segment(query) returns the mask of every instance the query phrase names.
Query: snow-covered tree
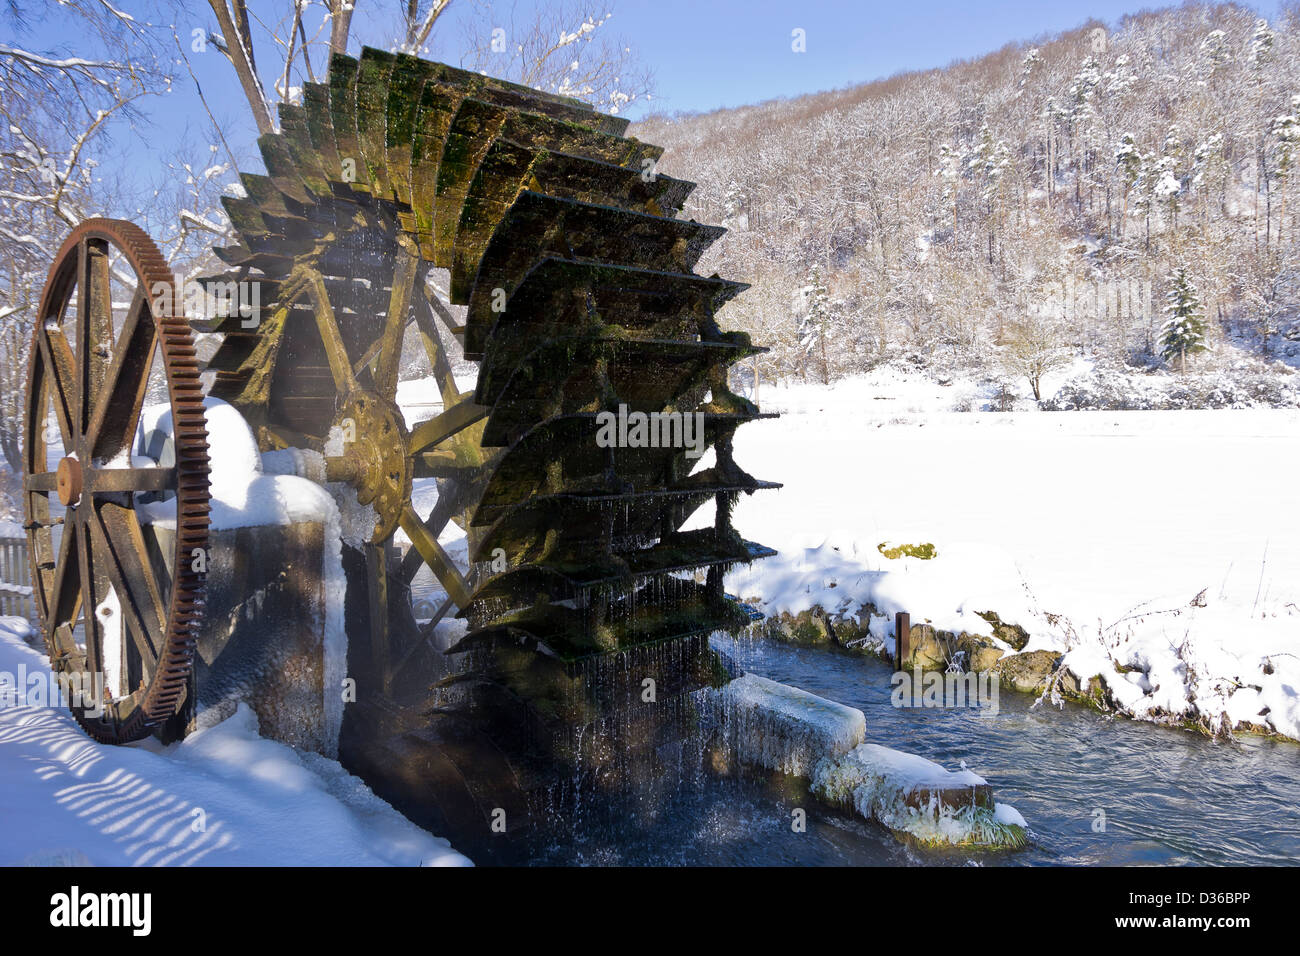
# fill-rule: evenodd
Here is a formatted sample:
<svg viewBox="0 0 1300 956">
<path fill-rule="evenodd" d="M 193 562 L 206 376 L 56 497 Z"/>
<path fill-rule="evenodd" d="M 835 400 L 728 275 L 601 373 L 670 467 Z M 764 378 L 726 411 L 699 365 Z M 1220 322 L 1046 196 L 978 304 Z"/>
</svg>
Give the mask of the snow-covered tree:
<svg viewBox="0 0 1300 956">
<path fill-rule="evenodd" d="M 1300 158 L 1300 95 L 1293 95 L 1290 101 L 1290 112 L 1277 117 L 1273 124 L 1276 157 L 1274 166 L 1281 193 L 1281 208 L 1279 214 L 1278 239 L 1280 245 L 1285 220 L 1288 187 Z"/>
<path fill-rule="evenodd" d="M 827 355 L 827 340 L 836 330 L 832 328 L 833 314 L 829 292 L 821 277 L 820 269 L 814 265 L 805 286 L 800 289 L 797 295 L 800 308 L 797 318 L 796 332 L 800 351 L 804 357 L 804 373 L 806 378 L 807 361 L 816 359 L 819 363 L 823 385 L 830 382 L 830 370 Z"/>
<path fill-rule="evenodd" d="M 959 190 L 961 177 L 962 157 L 960 151 L 949 144 L 944 143 L 939 148 L 939 166 L 937 172 L 943 183 L 941 199 L 952 207 L 952 228 L 955 236 L 957 228 Z"/>
<path fill-rule="evenodd" d="M 1276 33 L 1271 28 L 1267 20 L 1261 18 L 1256 21 L 1250 45 L 1249 61 L 1254 70 L 1262 70 L 1272 58 L 1274 45 L 1276 41 Z"/>
<path fill-rule="evenodd" d="M 1199 85 L 1206 85 L 1212 76 L 1231 60 L 1231 55 L 1226 32 L 1219 28 L 1210 32 L 1201 43 L 1199 51 Z"/>
<path fill-rule="evenodd" d="M 1120 234 L 1123 235 L 1130 196 L 1144 172 L 1144 158 L 1131 133 L 1125 133 L 1115 151 L 1115 163 L 1120 172 L 1123 191 Z"/>
<path fill-rule="evenodd" d="M 1170 288 L 1166 295 L 1165 313 L 1167 317 L 1160 334 L 1159 345 L 1162 357 L 1181 371 L 1185 370 L 1188 356 L 1206 350 L 1205 339 L 1205 324 L 1201 300 L 1197 289 L 1188 277 L 1185 269 L 1180 267 L 1174 270 L 1169 277 Z"/>
</svg>

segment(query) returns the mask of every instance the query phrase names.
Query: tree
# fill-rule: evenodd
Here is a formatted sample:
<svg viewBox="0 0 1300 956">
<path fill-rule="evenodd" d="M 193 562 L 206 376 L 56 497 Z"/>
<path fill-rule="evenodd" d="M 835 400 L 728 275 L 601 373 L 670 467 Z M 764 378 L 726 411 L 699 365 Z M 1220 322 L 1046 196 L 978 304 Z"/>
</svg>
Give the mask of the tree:
<svg viewBox="0 0 1300 956">
<path fill-rule="evenodd" d="M 1154 197 L 1165 203 L 1168 213 L 1168 227 L 1177 228 L 1177 215 L 1181 206 L 1182 184 L 1179 174 L 1179 164 L 1183 151 L 1182 143 L 1176 127 L 1171 127 L 1166 135 L 1162 149 L 1164 154 L 1156 164 L 1154 172 L 1155 180 L 1153 187 Z"/>
<path fill-rule="evenodd" d="M 1064 325 L 1061 319 L 1040 308 L 1033 309 L 1007 325 L 1001 357 L 1003 367 L 1012 375 L 1024 378 L 1030 386 L 1035 401 L 1042 401 L 1041 386 L 1043 378 L 1052 371 L 1068 365 L 1070 360 L 1068 351 Z"/>
<path fill-rule="evenodd" d="M 829 291 L 822 281 L 819 268 L 814 264 L 806 286 L 798 291 L 802 301 L 802 309 L 798 318 L 797 333 L 800 350 L 805 359 L 815 355 L 820 359 L 822 384 L 829 384 L 830 372 L 826 349 L 827 340 L 834 331 L 831 327 L 833 316 Z M 806 363 L 804 367 L 806 376 Z"/>
<path fill-rule="evenodd" d="M 949 144 L 944 144 L 939 147 L 939 167 L 937 171 L 943 182 L 942 199 L 951 203 L 952 211 L 952 231 L 955 239 L 957 228 L 958 204 L 962 161 L 960 152 Z"/>
<path fill-rule="evenodd" d="M 597 7 L 571 0 L 538 4 L 524 16 L 516 17 L 514 9 L 504 16 L 484 5 L 470 22 L 464 40 L 465 53 L 461 65 L 541 90 L 581 99 L 613 114 L 620 114 L 630 103 L 651 98 L 654 84 L 652 73 L 638 60 L 630 41 L 611 35 L 610 19 L 614 16 L 609 3 Z"/>
<path fill-rule="evenodd" d="M 70 0 L 59 9 L 60 26 L 77 36 L 83 55 L 70 55 L 62 48 L 29 49 L 25 43 L 0 44 L 0 240 L 4 245 L 4 260 L 0 268 L 0 450 L 13 473 L 21 471 L 21 438 L 27 382 L 27 358 L 38 300 L 51 259 L 69 229 L 123 199 L 96 177 L 97 151 L 103 147 L 115 123 L 136 117 L 139 100 L 169 88 L 172 79 L 157 66 L 158 44 L 139 24 L 107 3 L 94 0 Z M 19 39 L 28 29 L 29 7 L 18 0 L 11 0 L 0 17 Z"/>
<path fill-rule="evenodd" d="M 1273 124 L 1277 157 L 1274 166 L 1281 193 L 1281 201 L 1278 223 L 1278 244 L 1280 248 L 1286 212 L 1287 187 L 1300 156 L 1300 95 L 1293 95 L 1290 101 L 1291 112 L 1277 117 Z"/>
<path fill-rule="evenodd" d="M 984 205 L 984 211 L 988 224 L 988 236 L 987 257 L 990 264 L 994 261 L 994 248 L 1002 210 L 1002 185 L 1011 163 L 1010 150 L 1006 142 L 1000 139 L 995 139 L 988 126 L 984 125 L 980 129 L 978 142 L 968 165 L 982 186 L 980 195 Z"/>
<path fill-rule="evenodd" d="M 1144 159 L 1131 133 L 1125 133 L 1115 151 L 1115 162 L 1120 171 L 1122 184 L 1124 188 L 1120 221 L 1120 236 L 1124 234 L 1128 208 L 1129 196 L 1143 174 L 1144 168 Z"/>
<path fill-rule="evenodd" d="M 1204 317 L 1199 293 L 1188 277 L 1185 269 L 1179 267 L 1169 277 L 1170 288 L 1167 294 L 1165 313 L 1168 317 L 1161 330 L 1159 342 L 1162 357 L 1182 371 L 1186 370 L 1187 356 L 1206 350 Z"/>
</svg>

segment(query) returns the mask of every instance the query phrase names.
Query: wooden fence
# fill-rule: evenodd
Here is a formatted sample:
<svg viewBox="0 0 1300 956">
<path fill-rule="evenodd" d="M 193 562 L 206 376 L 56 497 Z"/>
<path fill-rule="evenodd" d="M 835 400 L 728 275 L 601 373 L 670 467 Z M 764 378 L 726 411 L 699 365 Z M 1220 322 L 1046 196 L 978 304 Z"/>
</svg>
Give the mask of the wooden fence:
<svg viewBox="0 0 1300 956">
<path fill-rule="evenodd" d="M 37 614 L 32 594 L 27 539 L 18 537 L 0 537 L 0 615 L 22 617 L 36 624 Z"/>
</svg>

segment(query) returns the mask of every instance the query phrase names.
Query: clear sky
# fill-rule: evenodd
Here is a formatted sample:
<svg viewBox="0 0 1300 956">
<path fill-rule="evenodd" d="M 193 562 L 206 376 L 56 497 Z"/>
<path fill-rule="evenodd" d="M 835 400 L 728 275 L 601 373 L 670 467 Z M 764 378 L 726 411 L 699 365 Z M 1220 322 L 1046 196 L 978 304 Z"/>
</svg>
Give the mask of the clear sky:
<svg viewBox="0 0 1300 956">
<path fill-rule="evenodd" d="M 614 15 L 605 28 L 628 42 L 656 75 L 657 96 L 649 108 L 659 111 L 701 111 L 846 86 L 908 70 L 933 67 L 992 51 L 1007 44 L 1073 28 L 1095 17 L 1110 25 L 1125 14 L 1160 5 L 1149 0 L 891 0 L 611 0 Z M 209 101 L 241 160 L 249 156 L 255 132 L 233 72 L 219 52 L 189 56 Z M 177 66 L 177 88 L 171 96 L 151 99 L 145 107 L 155 142 L 205 137 L 207 122 L 185 67 Z M 29 29 L 16 37 L 0 17 L 0 42 L 88 55 L 78 39 L 61 33 L 58 18 L 41 16 L 41 4 L 52 0 L 19 0 L 29 12 Z M 453 0 L 434 33 L 433 56 L 457 63 L 466 15 L 486 0 Z M 357 0 L 353 35 L 382 41 L 392 35 L 399 0 Z M 187 43 L 194 28 L 215 28 L 215 20 L 205 0 L 183 0 L 176 30 Z M 144 19 L 156 17 L 165 0 L 115 0 L 116 5 Z M 251 0 L 255 13 L 289 10 L 289 0 Z M 518 16 L 540 0 L 515 0 L 485 5 L 504 14 L 514 4 Z M 1276 15 L 1280 0 L 1258 0 L 1250 5 L 1269 18 Z M 792 30 L 804 30 L 806 53 L 792 51 Z M 645 106 L 628 111 L 634 118 L 645 113 Z M 262 62 L 273 62 L 272 50 L 267 49 Z"/>
<path fill-rule="evenodd" d="M 1169 4 L 1123 0 L 864 0 L 624 0 L 609 23 L 630 39 L 656 74 L 660 109 L 698 111 L 853 85 L 908 70 L 933 67 L 997 50 L 1006 44 L 1076 27 L 1094 17 L 1112 25 L 1123 15 Z M 806 53 L 791 52 L 791 31 L 798 28 L 806 31 Z M 1250 4 L 1268 17 L 1276 14 L 1277 0 Z"/>
</svg>

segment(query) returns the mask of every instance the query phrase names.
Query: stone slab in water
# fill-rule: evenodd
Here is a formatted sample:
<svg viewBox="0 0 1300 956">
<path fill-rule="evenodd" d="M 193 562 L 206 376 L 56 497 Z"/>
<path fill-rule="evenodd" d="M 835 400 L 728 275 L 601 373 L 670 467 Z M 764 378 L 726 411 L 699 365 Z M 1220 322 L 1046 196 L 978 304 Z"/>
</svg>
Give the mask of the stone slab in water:
<svg viewBox="0 0 1300 956">
<path fill-rule="evenodd" d="M 862 711 L 753 674 L 745 674 L 716 691 L 705 692 L 704 702 L 707 715 L 730 743 L 741 760 L 788 774 L 809 776 L 821 759 L 843 755 L 862 743 L 865 734 L 865 718 Z"/>
<path fill-rule="evenodd" d="M 1012 806 L 995 803 L 991 788 L 982 777 L 966 769 L 951 771 L 925 758 L 865 742 L 848 752 L 822 761 L 812 774 L 812 792 L 830 804 L 856 810 L 862 816 L 927 845 L 948 845 L 1021 848 L 1027 840 L 1025 820 Z"/>
</svg>

